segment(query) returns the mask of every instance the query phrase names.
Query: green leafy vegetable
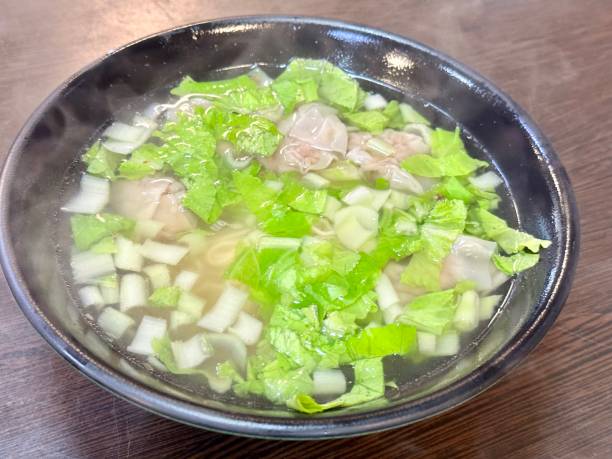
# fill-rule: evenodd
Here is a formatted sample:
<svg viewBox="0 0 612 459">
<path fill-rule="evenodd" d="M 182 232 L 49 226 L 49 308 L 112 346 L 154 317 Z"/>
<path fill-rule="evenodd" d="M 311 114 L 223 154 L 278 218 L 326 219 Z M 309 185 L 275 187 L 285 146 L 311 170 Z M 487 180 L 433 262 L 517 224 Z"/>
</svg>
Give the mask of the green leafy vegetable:
<svg viewBox="0 0 612 459">
<path fill-rule="evenodd" d="M 312 102 L 319 100 L 318 89 L 318 84 L 316 80 L 312 78 L 306 78 L 302 80 L 296 79 L 287 79 L 274 81 L 271 86 L 284 108 L 286 113 L 291 113 L 295 108 L 297 104 Z"/>
<path fill-rule="evenodd" d="M 294 59 L 272 85 L 286 107 L 291 107 L 300 102 L 314 100 L 313 95 L 314 83 L 318 84 L 318 95 L 322 100 L 343 111 L 352 112 L 357 110 L 362 105 L 365 94 L 356 81 L 343 71 L 329 62 L 323 60 L 301 59 Z M 291 86 L 286 82 L 294 82 L 298 85 Z M 278 89 L 280 84 L 280 92 Z"/>
<path fill-rule="evenodd" d="M 217 106 L 225 110 L 234 111 L 240 113 L 248 113 L 272 109 L 279 105 L 271 89 L 264 87 L 259 87 L 252 79 L 245 75 L 234 78 L 225 80 L 206 82 L 196 82 L 190 76 L 185 77 L 177 87 L 171 90 L 172 95 L 183 96 L 189 94 L 200 94 L 204 97 L 212 102 Z"/>
<path fill-rule="evenodd" d="M 407 123 L 401 113 L 400 104 L 394 100 L 389 102 L 382 112 L 388 119 L 387 127 L 393 129 L 403 129 Z"/>
<path fill-rule="evenodd" d="M 159 287 L 150 295 L 149 299 L 149 303 L 153 306 L 163 308 L 172 308 L 177 306 L 179 299 L 181 295 L 181 289 L 175 286 Z"/>
<path fill-rule="evenodd" d="M 87 172 L 90 174 L 102 177 L 113 181 L 116 177 L 116 169 L 123 156 L 112 152 L 111 152 L 102 146 L 101 142 L 97 141 L 83 154 L 82 159 L 87 165 Z"/>
<path fill-rule="evenodd" d="M 438 128 L 432 133 L 431 140 L 431 155 L 427 154 L 419 154 L 410 156 L 402 162 L 402 167 L 409 172 L 419 176 L 428 177 L 462 176 L 469 175 L 477 169 L 481 167 L 488 166 L 486 162 L 472 158 L 467 152 L 460 136 L 460 132 L 458 128 L 453 132 Z"/>
<path fill-rule="evenodd" d="M 414 298 L 407 306 L 405 310 L 396 320 L 401 323 L 415 326 L 418 330 L 439 335 L 443 334 L 450 326 L 453 320 L 457 303 L 457 294 L 455 289 L 430 293 Z"/>
<path fill-rule="evenodd" d="M 380 111 L 373 110 L 371 111 L 366 111 L 350 113 L 343 113 L 342 118 L 350 124 L 357 127 L 362 130 L 370 132 L 374 134 L 380 134 L 387 126 L 389 122 L 389 118 Z"/>
<path fill-rule="evenodd" d="M 456 238 L 463 232 L 467 215 L 467 211 L 464 202 L 457 200 L 443 200 L 436 203 L 420 229 L 423 249 L 413 255 L 406 269 L 402 274 L 401 281 L 413 287 L 419 287 L 431 291 L 440 290 L 440 275 L 443 261 L 449 254 Z"/>
<path fill-rule="evenodd" d="M 150 144 L 145 144 L 132 152 L 129 159 L 122 162 L 119 166 L 119 173 L 121 177 L 130 180 L 137 180 L 147 176 L 152 175 L 161 170 L 164 166 L 164 160 L 161 155 L 160 149 L 156 145 Z"/>
<path fill-rule="evenodd" d="M 404 355 L 413 349 L 416 343 L 416 329 L 412 326 L 394 323 L 381 327 L 372 327 L 363 329 L 360 333 L 352 337 L 347 340 L 347 353 L 351 360 L 356 360 L 365 358 L 382 357 L 393 354 Z"/>
<path fill-rule="evenodd" d="M 514 254 L 526 249 L 534 253 L 538 252 L 540 248 L 546 248 L 550 246 L 550 241 L 538 239 L 528 234 L 508 227 L 505 221 L 484 209 L 480 208 L 474 210 L 474 215 L 487 238 L 496 241 L 501 248 L 508 254 Z"/>
<path fill-rule="evenodd" d="M 92 245 L 89 249 L 92 252 L 102 254 L 107 253 L 112 254 L 117 252 L 117 248 L 115 240 L 113 236 L 107 236 Z"/>
<path fill-rule="evenodd" d="M 534 253 L 520 252 L 509 256 L 504 256 L 497 254 L 493 255 L 492 259 L 497 269 L 510 276 L 535 266 L 539 260 L 539 253 Z"/>
<path fill-rule="evenodd" d="M 330 409 L 338 407 L 347 407 L 373 400 L 383 396 L 385 389 L 383 367 L 382 362 L 380 358 L 374 358 L 356 361 L 354 365 L 355 377 L 355 383 L 351 391 L 329 402 L 321 404 L 305 393 L 294 397 L 287 402 L 288 406 L 298 411 L 310 414 L 321 412 Z"/>
<path fill-rule="evenodd" d="M 94 215 L 82 215 L 78 214 L 71 217 L 70 221 L 73 239 L 78 250 L 86 250 L 96 243 L 110 236 L 117 234 L 122 234 L 129 236 L 134 228 L 135 222 L 122 216 L 106 213 Z"/>
<path fill-rule="evenodd" d="M 327 190 L 320 190 L 310 189 L 306 187 L 293 177 L 284 176 L 284 187 L 279 196 L 279 200 L 285 203 L 290 207 L 298 211 L 313 214 L 322 214 L 325 209 L 327 194 Z"/>
</svg>

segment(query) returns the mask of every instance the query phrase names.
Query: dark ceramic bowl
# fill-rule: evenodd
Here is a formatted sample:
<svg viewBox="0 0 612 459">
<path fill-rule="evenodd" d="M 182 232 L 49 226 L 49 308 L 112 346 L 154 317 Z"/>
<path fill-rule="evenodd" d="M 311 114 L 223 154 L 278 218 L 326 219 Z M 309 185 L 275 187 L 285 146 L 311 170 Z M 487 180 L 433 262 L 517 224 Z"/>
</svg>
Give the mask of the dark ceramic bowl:
<svg viewBox="0 0 612 459">
<path fill-rule="evenodd" d="M 65 82 L 46 99 L 21 130 L 9 153 L 1 179 L 1 262 L 10 287 L 26 317 L 59 354 L 99 385 L 139 406 L 169 418 L 206 429 L 257 437 L 306 439 L 357 435 L 401 426 L 450 409 L 483 391 L 521 361 L 551 327 L 569 291 L 578 251 L 578 215 L 569 180 L 551 146 L 525 112 L 487 80 L 440 53 L 405 38 L 369 28 L 314 18 L 258 17 L 213 21 L 174 29 L 138 41 L 106 55 Z M 363 84 L 391 97 L 405 99 L 422 108 L 435 123 L 446 127 L 461 126 L 471 152 L 489 159 L 504 179 L 507 193 L 502 209 L 507 219 L 524 230 L 553 241 L 536 267 L 514 280 L 501 309 L 487 329 L 478 335 L 460 356 L 388 393 L 389 404 L 334 411 L 311 417 L 255 403 L 246 404 L 228 395 L 196 394 L 157 377 L 154 371 L 112 348 L 91 330 L 75 304 L 61 255 L 63 219 L 57 213 L 66 188 L 70 191 L 81 169 L 75 161 L 83 147 L 118 111 L 139 109 L 186 74 L 205 79 L 240 73 L 256 62 L 274 74 L 293 56 L 328 59 L 362 80 Z"/>
</svg>

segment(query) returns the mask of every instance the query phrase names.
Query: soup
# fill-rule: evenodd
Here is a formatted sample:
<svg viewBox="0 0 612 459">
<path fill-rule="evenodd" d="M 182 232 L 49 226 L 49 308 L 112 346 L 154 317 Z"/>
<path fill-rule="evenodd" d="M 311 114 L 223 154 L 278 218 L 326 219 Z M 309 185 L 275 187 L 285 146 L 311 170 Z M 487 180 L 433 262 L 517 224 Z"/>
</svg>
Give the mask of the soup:
<svg viewBox="0 0 612 459">
<path fill-rule="evenodd" d="M 275 80 L 258 68 L 233 79 L 199 82 L 187 76 L 171 91 L 172 101 L 153 105 L 127 122 L 114 121 L 80 157 L 86 168 L 77 193 L 61 208 L 69 214 L 73 245 L 71 259 L 72 277 L 82 304 L 106 336 L 136 358 L 145 359 L 159 370 L 248 400 L 258 398 L 308 414 L 385 399 L 385 389 L 399 382 L 392 366 L 411 367 L 416 374 L 428 363 L 459 354 L 462 341 L 492 320 L 510 277 L 537 264 L 540 250 L 551 243 L 512 228 L 495 214 L 500 198 L 495 189 L 503 183 L 486 162 L 468 155 L 458 128 L 451 132 L 434 126 L 410 105 L 365 92 L 356 80 L 326 61 L 294 59 Z"/>
</svg>

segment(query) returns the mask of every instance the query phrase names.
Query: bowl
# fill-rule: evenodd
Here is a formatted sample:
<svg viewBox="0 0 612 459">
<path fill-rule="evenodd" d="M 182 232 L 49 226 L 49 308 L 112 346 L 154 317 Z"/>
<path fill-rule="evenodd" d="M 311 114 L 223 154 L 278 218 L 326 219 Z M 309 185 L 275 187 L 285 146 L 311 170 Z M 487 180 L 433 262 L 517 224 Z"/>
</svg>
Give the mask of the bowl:
<svg viewBox="0 0 612 459">
<path fill-rule="evenodd" d="M 0 260 L 11 289 L 26 318 L 57 352 L 90 379 L 115 394 L 147 410 L 184 423 L 216 431 L 256 437 L 291 439 L 328 438 L 358 435 L 406 425 L 457 406 L 489 387 L 520 362 L 539 342 L 557 317 L 569 292 L 579 246 L 578 214 L 570 182 L 550 143 L 521 108 L 486 79 L 439 52 L 411 40 L 372 28 L 317 18 L 267 16 L 224 19 L 189 25 L 152 35 L 111 52 L 67 80 L 46 99 L 26 123 L 8 153 L 0 183 Z M 96 334 L 79 311 L 66 271 L 66 221 L 58 211 L 65 194 L 73 189 L 82 168 L 76 160 L 82 149 L 117 112 L 143 108 L 187 73 L 195 78 L 219 78 L 241 73 L 255 63 L 275 74 L 293 57 L 326 58 L 361 80 L 362 84 L 389 97 L 404 99 L 420 107 L 434 123 L 447 128 L 460 125 L 470 152 L 490 160 L 504 180 L 505 193 L 501 210 L 511 224 L 553 242 L 536 267 L 515 278 L 494 320 L 460 355 L 388 393 L 388 404 L 348 408 L 311 417 L 256 403 L 244 403 L 228 394 L 196 393 L 166 381 L 155 370 L 120 353 Z"/>
</svg>

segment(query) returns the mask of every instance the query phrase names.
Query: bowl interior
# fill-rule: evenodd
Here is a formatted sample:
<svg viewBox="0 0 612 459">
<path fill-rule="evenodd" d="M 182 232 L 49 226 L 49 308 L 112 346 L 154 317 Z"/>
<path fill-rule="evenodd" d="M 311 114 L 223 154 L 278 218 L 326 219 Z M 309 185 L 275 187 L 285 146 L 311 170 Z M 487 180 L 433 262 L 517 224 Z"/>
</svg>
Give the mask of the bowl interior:
<svg viewBox="0 0 612 459">
<path fill-rule="evenodd" d="M 565 174 L 549 146 L 521 110 L 486 82 L 445 57 L 412 42 L 372 30 L 327 21 L 278 18 L 253 18 L 211 22 L 173 30 L 138 42 L 105 56 L 57 89 L 34 114 L 14 144 L 2 178 L 2 260 L 8 280 L 24 312 L 46 339 L 65 357 L 100 384 L 149 409 L 186 422 L 225 431 L 261 436 L 298 437 L 353 434 L 409 422 L 445 409 L 478 393 L 533 347 L 555 317 L 568 290 L 572 270 L 571 255 L 577 242 L 571 191 Z M 243 72 L 255 63 L 274 74 L 292 57 L 326 58 L 362 80 L 365 87 L 420 106 L 435 123 L 444 127 L 462 126 L 470 152 L 490 160 L 504 179 L 507 193 L 502 208 L 505 217 L 522 229 L 554 242 L 536 267 L 514 280 L 499 313 L 485 331 L 474 337 L 472 344 L 457 358 L 388 393 L 388 406 L 369 405 L 306 417 L 287 411 L 212 393 L 197 393 L 164 380 L 155 370 L 120 354 L 94 333 L 76 307 L 72 290 L 65 273 L 66 219 L 57 212 L 67 192 L 73 188 L 82 169 L 75 159 L 89 141 L 111 119 L 139 109 L 156 99 L 185 74 L 198 79 L 213 79 Z"/>
</svg>

